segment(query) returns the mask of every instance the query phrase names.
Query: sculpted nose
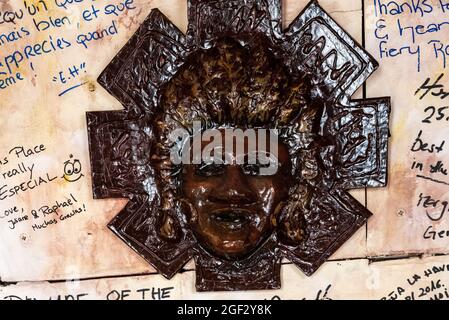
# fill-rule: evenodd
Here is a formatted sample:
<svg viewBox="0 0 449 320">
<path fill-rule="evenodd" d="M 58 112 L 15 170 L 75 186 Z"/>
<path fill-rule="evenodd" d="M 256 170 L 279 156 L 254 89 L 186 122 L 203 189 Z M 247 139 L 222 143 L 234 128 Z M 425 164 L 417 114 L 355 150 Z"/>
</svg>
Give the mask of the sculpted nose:
<svg viewBox="0 0 449 320">
<path fill-rule="evenodd" d="M 212 202 L 218 202 L 230 204 L 251 204 L 255 202 L 257 198 L 255 192 L 253 191 L 248 183 L 247 178 L 244 174 L 242 170 L 239 166 L 231 165 L 233 166 L 226 166 L 226 170 L 224 176 L 223 182 L 212 192 L 209 198 Z"/>
</svg>

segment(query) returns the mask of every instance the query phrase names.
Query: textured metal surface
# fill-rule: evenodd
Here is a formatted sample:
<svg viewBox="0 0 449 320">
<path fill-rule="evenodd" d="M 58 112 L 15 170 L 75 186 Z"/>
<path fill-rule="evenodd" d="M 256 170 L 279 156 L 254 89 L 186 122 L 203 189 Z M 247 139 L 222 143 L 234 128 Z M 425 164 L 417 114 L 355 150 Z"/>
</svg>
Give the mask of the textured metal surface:
<svg viewBox="0 0 449 320">
<path fill-rule="evenodd" d="M 189 24 L 186 38 L 159 10 L 154 9 L 136 33 L 103 72 L 98 81 L 123 104 L 125 111 L 87 113 L 94 198 L 124 197 L 131 200 L 109 225 L 116 234 L 167 278 L 173 277 L 191 257 L 195 259 L 198 291 L 270 289 L 280 288 L 281 259 L 286 257 L 308 275 L 317 270 L 372 214 L 347 193 L 346 189 L 385 186 L 387 181 L 388 124 L 390 105 L 388 98 L 350 101 L 350 97 L 376 68 L 378 64 L 313 1 L 288 28 L 285 33 L 281 33 L 281 9 L 279 0 L 252 1 L 192 0 L 188 4 Z M 248 177 L 237 183 L 230 178 L 233 172 L 228 170 L 215 180 L 205 183 L 188 175 L 189 168 L 174 168 L 167 159 L 167 133 L 180 126 L 188 128 L 195 119 L 203 119 L 211 127 L 233 126 L 274 128 L 279 129 L 291 163 L 288 171 L 280 173 L 264 184 Z M 231 256 L 222 244 L 213 244 L 207 239 L 208 227 L 192 217 L 192 212 L 207 216 L 207 210 L 223 211 L 226 202 L 232 203 L 232 208 L 248 207 L 246 200 L 254 196 L 254 208 L 247 209 L 249 226 L 263 218 L 274 223 L 265 226 L 255 247 L 241 256 Z M 211 206 L 202 208 L 199 201 L 188 193 L 203 197 Z M 229 195 L 231 190 L 245 195 L 238 198 Z M 256 196 L 268 192 L 272 201 Z M 256 230 L 248 228 L 248 234 L 257 234 Z M 239 103 L 232 104 L 237 93 Z M 221 66 L 226 66 L 228 73 L 222 71 Z M 231 237 L 223 230 L 222 237 Z M 274 211 L 273 200 L 278 205 Z"/>
</svg>

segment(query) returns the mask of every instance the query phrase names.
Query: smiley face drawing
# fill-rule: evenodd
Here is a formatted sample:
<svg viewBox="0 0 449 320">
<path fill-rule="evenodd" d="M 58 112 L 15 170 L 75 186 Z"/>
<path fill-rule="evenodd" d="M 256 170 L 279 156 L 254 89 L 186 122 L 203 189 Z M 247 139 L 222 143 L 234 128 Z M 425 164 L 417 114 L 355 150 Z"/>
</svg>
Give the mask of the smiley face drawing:
<svg viewBox="0 0 449 320">
<path fill-rule="evenodd" d="M 82 168 L 81 163 L 78 159 L 74 159 L 75 160 L 69 160 L 65 162 L 64 163 L 64 175 L 61 177 L 63 178 L 68 182 L 75 182 L 79 180 L 83 177 L 84 177 L 84 174 L 80 173 Z M 70 159 L 73 159 L 73 156 L 74 155 L 70 155 Z"/>
</svg>

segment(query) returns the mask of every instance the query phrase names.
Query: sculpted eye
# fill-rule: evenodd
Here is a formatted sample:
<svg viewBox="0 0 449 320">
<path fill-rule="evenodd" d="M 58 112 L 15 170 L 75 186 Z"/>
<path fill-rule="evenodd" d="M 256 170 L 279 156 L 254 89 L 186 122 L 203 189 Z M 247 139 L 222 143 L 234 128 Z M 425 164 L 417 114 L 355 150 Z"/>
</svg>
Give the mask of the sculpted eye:
<svg viewBox="0 0 449 320">
<path fill-rule="evenodd" d="M 195 170 L 195 174 L 198 176 L 206 177 L 219 176 L 224 174 L 224 165 L 220 164 L 202 164 L 198 166 L 197 166 Z"/>
<path fill-rule="evenodd" d="M 268 168 L 270 167 L 270 163 L 266 164 L 262 164 L 258 162 L 259 163 L 253 164 L 244 164 L 242 168 L 245 175 L 252 176 L 257 176 L 261 175 L 261 172 L 260 172 L 262 168 Z"/>
<path fill-rule="evenodd" d="M 245 163 L 242 167 L 243 173 L 248 176 L 259 176 L 262 174 L 260 170 L 265 169 L 271 168 L 269 167 L 274 164 L 275 159 L 277 159 L 270 154 L 268 153 L 264 154 L 264 160 L 261 162 L 259 157 L 262 155 L 260 153 L 256 155 L 255 162 L 256 163 L 248 163 L 249 161 L 248 155 L 246 155 L 245 159 Z"/>
<path fill-rule="evenodd" d="M 260 165 L 258 164 L 244 164 L 242 168 L 245 175 L 254 176 L 256 176 L 260 174 Z"/>
</svg>

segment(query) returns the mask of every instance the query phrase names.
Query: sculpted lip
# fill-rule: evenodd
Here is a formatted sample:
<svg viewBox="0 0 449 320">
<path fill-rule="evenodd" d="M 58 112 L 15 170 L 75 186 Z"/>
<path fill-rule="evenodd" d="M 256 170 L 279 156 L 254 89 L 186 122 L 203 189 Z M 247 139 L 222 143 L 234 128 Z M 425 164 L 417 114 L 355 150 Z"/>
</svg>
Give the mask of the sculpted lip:
<svg viewBox="0 0 449 320">
<path fill-rule="evenodd" d="M 251 217 L 256 213 L 250 210 L 234 208 L 223 208 L 225 209 L 214 210 L 211 215 L 210 218 L 211 221 L 218 226 L 229 231 L 239 231 L 251 222 Z"/>
</svg>

